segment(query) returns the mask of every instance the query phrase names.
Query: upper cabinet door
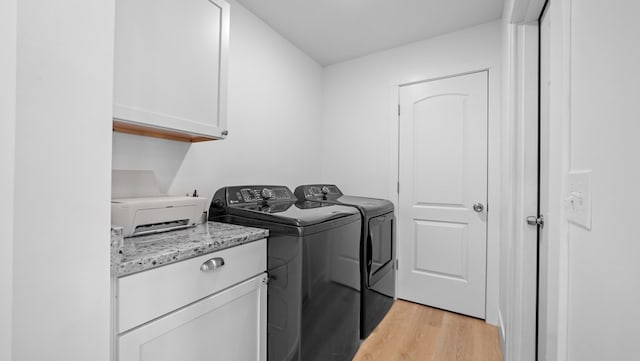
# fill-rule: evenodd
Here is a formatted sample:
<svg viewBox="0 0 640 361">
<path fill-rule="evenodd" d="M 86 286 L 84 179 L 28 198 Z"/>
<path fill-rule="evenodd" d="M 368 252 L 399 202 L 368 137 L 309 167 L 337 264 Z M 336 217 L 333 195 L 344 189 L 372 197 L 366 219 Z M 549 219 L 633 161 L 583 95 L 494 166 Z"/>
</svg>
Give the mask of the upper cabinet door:
<svg viewBox="0 0 640 361">
<path fill-rule="evenodd" d="M 226 135 L 227 58 L 229 38 L 229 4 L 221 0 L 116 0 L 114 107 L 114 124 L 135 129 L 153 129 L 163 132 L 189 135 L 192 139 L 199 138 L 220 139 Z"/>
</svg>

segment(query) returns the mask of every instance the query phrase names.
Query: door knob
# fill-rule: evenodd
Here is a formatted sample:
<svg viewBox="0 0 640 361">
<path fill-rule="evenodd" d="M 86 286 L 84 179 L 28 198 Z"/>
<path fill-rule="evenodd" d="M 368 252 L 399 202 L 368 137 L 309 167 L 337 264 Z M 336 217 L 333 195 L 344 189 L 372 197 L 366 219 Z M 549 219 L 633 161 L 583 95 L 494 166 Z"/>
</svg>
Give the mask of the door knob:
<svg viewBox="0 0 640 361">
<path fill-rule="evenodd" d="M 543 215 L 538 216 L 540 217 L 532 216 L 530 216 L 526 218 L 526 219 L 528 225 L 537 226 L 540 228 L 543 228 L 544 226 L 544 219 Z"/>
<path fill-rule="evenodd" d="M 473 206 L 473 210 L 477 212 L 482 212 L 484 209 L 484 205 L 481 203 L 475 203 Z"/>
</svg>

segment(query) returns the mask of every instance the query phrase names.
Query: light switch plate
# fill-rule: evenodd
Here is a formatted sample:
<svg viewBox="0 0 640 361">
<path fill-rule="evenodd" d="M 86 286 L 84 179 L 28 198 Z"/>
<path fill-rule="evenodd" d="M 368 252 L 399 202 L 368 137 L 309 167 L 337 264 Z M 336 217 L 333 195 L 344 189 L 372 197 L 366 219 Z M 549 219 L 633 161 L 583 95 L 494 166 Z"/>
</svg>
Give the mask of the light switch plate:
<svg viewBox="0 0 640 361">
<path fill-rule="evenodd" d="M 567 209 L 568 220 L 573 223 L 590 230 L 592 223 L 591 198 L 592 200 L 591 189 L 591 170 L 586 170 L 582 171 L 574 171 L 569 173 L 568 180 L 568 193 L 565 198 L 565 202 Z"/>
</svg>

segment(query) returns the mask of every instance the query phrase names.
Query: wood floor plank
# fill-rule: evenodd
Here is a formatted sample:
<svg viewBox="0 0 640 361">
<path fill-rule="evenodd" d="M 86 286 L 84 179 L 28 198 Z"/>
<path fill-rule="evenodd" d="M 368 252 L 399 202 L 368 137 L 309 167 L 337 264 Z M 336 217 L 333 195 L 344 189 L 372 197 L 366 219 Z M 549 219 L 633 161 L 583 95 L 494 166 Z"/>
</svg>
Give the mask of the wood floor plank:
<svg viewBox="0 0 640 361">
<path fill-rule="evenodd" d="M 381 323 L 363 343 L 353 361 L 503 361 L 497 328 L 477 319 L 401 300 L 397 300 L 387 315 Z"/>
<path fill-rule="evenodd" d="M 418 310 L 407 303 L 395 303 L 381 324 L 385 325 L 384 330 L 402 329 L 406 331 L 402 333 L 388 332 L 377 332 L 377 328 L 373 332 L 374 337 L 369 337 L 365 343 L 370 342 L 371 348 L 363 348 L 361 347 L 356 358 L 363 361 L 382 360 L 393 360 L 404 361 L 401 350 L 405 349 L 404 344 L 410 342 L 406 334 L 412 334 L 415 330 L 417 326 L 413 321 L 417 316 Z"/>
</svg>

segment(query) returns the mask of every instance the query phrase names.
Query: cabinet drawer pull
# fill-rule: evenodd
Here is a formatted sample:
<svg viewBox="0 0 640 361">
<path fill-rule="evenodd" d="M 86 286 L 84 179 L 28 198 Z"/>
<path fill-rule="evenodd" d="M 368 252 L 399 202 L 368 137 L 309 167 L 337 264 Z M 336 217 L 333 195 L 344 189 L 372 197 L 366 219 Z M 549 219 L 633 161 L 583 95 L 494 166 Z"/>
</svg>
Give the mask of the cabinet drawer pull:
<svg viewBox="0 0 640 361">
<path fill-rule="evenodd" d="M 200 270 L 200 271 L 205 272 L 213 271 L 225 265 L 225 260 L 221 257 L 218 257 L 208 260 L 201 265 Z"/>
</svg>

